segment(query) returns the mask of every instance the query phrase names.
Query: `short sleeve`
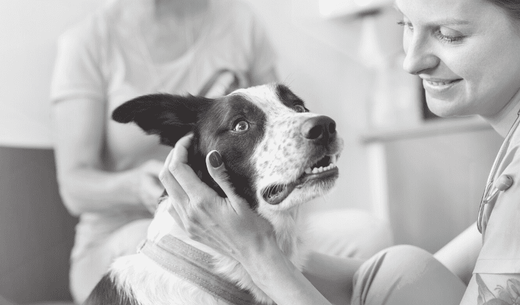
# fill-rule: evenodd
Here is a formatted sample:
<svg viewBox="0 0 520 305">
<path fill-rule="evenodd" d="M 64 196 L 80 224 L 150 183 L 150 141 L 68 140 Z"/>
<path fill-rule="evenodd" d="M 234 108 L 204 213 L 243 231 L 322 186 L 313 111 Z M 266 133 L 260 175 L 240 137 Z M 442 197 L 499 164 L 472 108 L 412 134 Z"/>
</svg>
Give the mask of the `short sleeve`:
<svg viewBox="0 0 520 305">
<path fill-rule="evenodd" d="M 64 33 L 58 40 L 57 53 L 51 87 L 51 101 L 54 103 L 65 100 L 76 98 L 87 98 L 95 100 L 102 100 L 104 96 L 104 79 L 102 73 L 102 49 L 101 40 L 99 36 L 99 25 L 95 24 L 94 19 L 89 19 Z"/>
</svg>

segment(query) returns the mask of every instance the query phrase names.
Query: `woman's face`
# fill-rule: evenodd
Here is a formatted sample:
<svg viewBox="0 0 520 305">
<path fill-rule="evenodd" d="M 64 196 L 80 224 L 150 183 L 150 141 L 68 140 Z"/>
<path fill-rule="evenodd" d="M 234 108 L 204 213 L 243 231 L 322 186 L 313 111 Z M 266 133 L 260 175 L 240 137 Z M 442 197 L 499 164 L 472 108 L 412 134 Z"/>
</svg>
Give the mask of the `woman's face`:
<svg viewBox="0 0 520 305">
<path fill-rule="evenodd" d="M 405 70 L 422 78 L 428 105 L 433 112 L 441 116 L 466 115 L 478 114 L 486 118 L 492 118 L 508 103 L 520 88 L 520 22 L 509 17 L 503 10 L 486 0 L 396 0 L 396 7 L 402 12 L 404 29 L 403 43 L 406 56 L 403 66 Z"/>
</svg>

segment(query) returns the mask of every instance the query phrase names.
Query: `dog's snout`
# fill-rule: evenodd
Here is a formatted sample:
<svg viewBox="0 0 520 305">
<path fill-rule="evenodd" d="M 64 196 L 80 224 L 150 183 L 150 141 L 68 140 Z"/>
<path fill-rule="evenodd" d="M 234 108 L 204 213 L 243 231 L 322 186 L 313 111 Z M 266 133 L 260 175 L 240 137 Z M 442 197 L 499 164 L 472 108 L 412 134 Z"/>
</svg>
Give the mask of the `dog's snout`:
<svg viewBox="0 0 520 305">
<path fill-rule="evenodd" d="M 325 116 L 318 116 L 307 119 L 302 125 L 301 130 L 302 136 L 306 139 L 316 142 L 320 142 L 323 144 L 328 144 L 329 140 L 335 135 L 336 131 L 336 124 L 334 120 L 329 117 Z"/>
</svg>

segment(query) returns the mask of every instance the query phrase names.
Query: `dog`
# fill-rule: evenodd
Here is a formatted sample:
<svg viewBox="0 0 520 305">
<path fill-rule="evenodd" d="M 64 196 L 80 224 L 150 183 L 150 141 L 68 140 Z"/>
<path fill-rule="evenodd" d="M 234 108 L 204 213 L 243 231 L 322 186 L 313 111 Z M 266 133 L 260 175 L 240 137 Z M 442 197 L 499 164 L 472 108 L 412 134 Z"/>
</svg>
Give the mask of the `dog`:
<svg viewBox="0 0 520 305">
<path fill-rule="evenodd" d="M 305 107 L 304 102 L 285 85 L 275 83 L 237 90 L 225 96 L 213 99 L 203 97 L 155 94 L 138 97 L 119 106 L 112 114 L 114 120 L 123 123 L 134 122 L 147 133 L 158 135 L 162 144 L 173 146 L 183 136 L 192 131 L 193 137 L 188 153 L 188 162 L 200 179 L 221 195 L 226 196 L 207 172 L 205 157 L 211 150 L 218 150 L 226 167 L 230 181 L 236 193 L 247 201 L 251 209 L 271 223 L 274 229 L 277 242 L 284 254 L 301 270 L 306 257 L 305 230 L 300 211 L 301 204 L 323 194 L 332 188 L 339 174 L 336 162 L 344 144 L 336 131 L 336 123 L 329 117 L 312 113 Z M 160 203 L 147 233 L 147 240 L 138 253 L 117 259 L 84 304 L 156 305 L 163 304 L 274 304 L 270 298 L 256 286 L 247 272 L 236 260 L 191 239 L 180 229 L 167 210 L 168 204 Z"/>
</svg>

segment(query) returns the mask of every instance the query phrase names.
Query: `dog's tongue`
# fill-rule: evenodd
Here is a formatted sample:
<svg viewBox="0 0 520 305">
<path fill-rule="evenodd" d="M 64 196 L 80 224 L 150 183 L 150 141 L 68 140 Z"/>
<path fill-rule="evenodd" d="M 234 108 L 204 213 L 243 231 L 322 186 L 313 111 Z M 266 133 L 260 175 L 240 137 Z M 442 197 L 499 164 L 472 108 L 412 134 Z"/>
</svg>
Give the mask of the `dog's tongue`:
<svg viewBox="0 0 520 305">
<path fill-rule="evenodd" d="M 292 183 L 290 184 L 278 185 L 274 185 L 270 186 L 263 190 L 262 194 L 264 199 L 267 203 L 272 205 L 276 205 L 280 204 L 283 200 L 285 200 L 294 189 L 296 187 L 296 183 Z"/>
</svg>

